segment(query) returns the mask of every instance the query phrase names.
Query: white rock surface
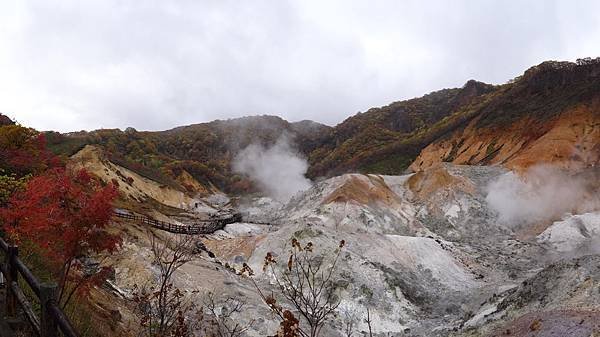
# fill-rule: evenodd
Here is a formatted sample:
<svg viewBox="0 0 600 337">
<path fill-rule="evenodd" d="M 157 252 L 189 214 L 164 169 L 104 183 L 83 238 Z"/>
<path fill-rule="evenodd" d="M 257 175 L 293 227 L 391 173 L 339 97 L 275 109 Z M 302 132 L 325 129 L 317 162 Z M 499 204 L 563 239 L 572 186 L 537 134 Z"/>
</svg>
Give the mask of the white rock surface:
<svg viewBox="0 0 600 337">
<path fill-rule="evenodd" d="M 567 215 L 560 221 L 555 222 L 542 233 L 538 237 L 538 242 L 547 243 L 560 252 L 572 252 L 578 250 L 587 250 L 589 245 L 589 249 L 593 249 L 592 245 L 596 246 L 600 241 L 600 212 L 594 212 L 578 215 Z M 600 247 L 596 247 L 596 252 L 600 251 Z"/>
<path fill-rule="evenodd" d="M 240 201 L 239 211 L 244 214 L 244 223 L 229 224 L 222 230 L 208 236 L 222 266 L 203 256 L 184 267 L 177 275 L 177 284 L 203 291 L 214 289 L 248 300 L 250 308 L 240 319 L 261 317 L 265 320 L 248 334 L 255 337 L 272 334 L 277 323 L 257 296 L 251 283 L 224 268 L 225 263 L 239 268 L 245 260 L 256 273 L 255 280 L 265 289 L 272 289 L 272 278 L 261 271 L 266 252 L 274 252 L 278 261 L 286 261 L 291 238 L 295 237 L 305 244 L 312 241 L 317 253 L 332 252 L 343 238 L 347 243 L 340 257 L 336 279 L 338 297 L 342 299 L 340 309 L 359 313 L 357 329 L 365 332 L 364 313 L 369 306 L 377 336 L 395 335 L 447 336 L 462 324 L 473 327 L 484 324 L 488 315 L 497 309 L 496 302 L 485 302 L 493 294 L 508 293 L 525 279 L 539 272 L 551 259 L 548 249 L 557 253 L 570 252 L 588 246 L 600 236 L 600 212 L 575 215 L 556 222 L 540 235 L 529 239 L 517 238 L 515 232 L 496 221 L 498 216 L 487 206 L 485 199 L 487 183 L 506 170 L 496 167 L 476 167 L 445 165 L 441 175 L 429 177 L 348 174 L 321 181 L 283 205 L 268 198 L 247 198 Z M 340 337 L 343 324 L 341 315 L 327 325 L 325 336 Z M 129 260 L 118 272 L 116 286 L 126 289 L 125 275 L 133 273 Z M 136 259 L 147 259 L 146 249 L 136 250 Z M 416 190 L 410 184 L 414 178 L 425 179 L 415 184 L 423 188 Z"/>
<path fill-rule="evenodd" d="M 267 226 L 250 223 L 234 223 L 230 224 L 227 224 L 223 230 L 227 233 L 233 236 L 251 236 L 258 235 L 264 233 L 268 231 L 268 227 Z"/>
</svg>

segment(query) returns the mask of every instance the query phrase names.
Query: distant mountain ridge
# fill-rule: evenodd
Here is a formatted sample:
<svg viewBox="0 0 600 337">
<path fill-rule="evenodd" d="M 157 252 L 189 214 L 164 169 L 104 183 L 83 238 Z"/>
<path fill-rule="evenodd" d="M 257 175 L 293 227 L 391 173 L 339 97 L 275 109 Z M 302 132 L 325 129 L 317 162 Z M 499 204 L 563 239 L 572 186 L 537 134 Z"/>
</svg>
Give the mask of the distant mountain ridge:
<svg viewBox="0 0 600 337">
<path fill-rule="evenodd" d="M 544 62 L 527 70 L 523 75 L 505 84 L 493 85 L 471 80 L 461 88 L 439 90 L 421 97 L 397 102 L 354 115 L 333 127 L 309 121 L 291 123 L 277 116 L 255 116 L 190 125 L 159 132 L 140 132 L 130 128 L 123 131 L 116 129 L 69 134 L 48 133 L 49 144 L 56 152 L 71 155 L 88 143 L 102 145 L 111 156 L 174 178 L 186 171 L 201 183 L 212 184 L 226 191 L 246 191 L 251 189 L 250 182 L 243 177 L 233 174 L 230 165 L 237 152 L 252 143 L 272 144 L 284 134 L 291 139 L 299 151 L 309 162 L 308 177 L 313 178 L 351 172 L 398 174 L 408 169 L 415 171 L 427 168 L 440 162 L 451 162 L 459 164 L 503 164 L 522 168 L 537 162 L 564 162 L 579 158 L 579 166 L 598 165 L 600 134 L 599 120 L 600 78 L 600 59 L 583 59 L 576 62 Z M 560 148 L 555 158 L 551 149 Z"/>
</svg>

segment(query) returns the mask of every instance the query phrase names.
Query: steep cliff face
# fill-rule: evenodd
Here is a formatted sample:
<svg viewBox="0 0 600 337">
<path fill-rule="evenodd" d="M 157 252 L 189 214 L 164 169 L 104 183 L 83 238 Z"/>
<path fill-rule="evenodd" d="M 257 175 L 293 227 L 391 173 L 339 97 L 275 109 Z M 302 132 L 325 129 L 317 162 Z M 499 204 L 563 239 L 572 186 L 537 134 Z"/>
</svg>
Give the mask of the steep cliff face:
<svg viewBox="0 0 600 337">
<path fill-rule="evenodd" d="M 510 168 L 521 169 L 540 163 L 549 163 L 568 168 L 576 169 L 600 165 L 600 61 L 591 61 L 587 63 L 544 63 L 527 71 L 524 75 L 513 83 L 508 84 L 492 95 L 489 100 L 469 123 L 453 132 L 434 141 L 425 148 L 410 166 L 412 170 L 419 171 L 441 162 L 475 165 L 502 164 Z"/>
<path fill-rule="evenodd" d="M 482 165 L 501 164 L 514 169 L 523 169 L 536 164 L 548 163 L 571 169 L 577 169 L 596 166 L 600 164 L 600 105 L 599 104 L 582 105 L 568 110 L 552 120 L 542 122 L 531 118 L 527 118 L 518 121 L 505 128 L 477 129 L 477 120 L 472 121 L 465 129 L 457 131 L 450 138 L 437 141 L 427 146 L 420 154 L 411 166 L 412 171 L 420 171 L 441 162 L 451 162 L 457 164 Z"/>
<path fill-rule="evenodd" d="M 162 204 L 172 207 L 184 209 L 190 208 L 194 202 L 193 198 L 186 194 L 184 191 L 175 189 L 144 177 L 132 171 L 111 162 L 103 158 L 103 154 L 101 148 L 89 145 L 70 158 L 69 165 L 75 169 L 84 169 L 98 177 L 107 183 L 114 182 L 118 188 L 120 193 L 123 198 L 135 201 L 144 202 L 150 198 L 155 200 Z"/>
</svg>

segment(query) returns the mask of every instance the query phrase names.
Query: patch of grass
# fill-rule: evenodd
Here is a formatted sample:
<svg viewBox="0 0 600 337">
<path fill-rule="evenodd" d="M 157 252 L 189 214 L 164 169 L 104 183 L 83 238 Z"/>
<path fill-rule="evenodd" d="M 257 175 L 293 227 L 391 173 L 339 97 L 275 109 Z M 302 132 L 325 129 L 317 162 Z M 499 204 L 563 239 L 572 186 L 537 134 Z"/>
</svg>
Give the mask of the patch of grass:
<svg viewBox="0 0 600 337">
<path fill-rule="evenodd" d="M 183 189 L 176 181 L 164 174 L 158 170 L 133 161 L 121 155 L 112 153 L 108 155 L 108 160 L 113 163 L 136 173 L 144 177 L 159 183 L 177 190 L 183 191 Z"/>
<path fill-rule="evenodd" d="M 449 154 L 443 161 L 447 162 L 451 162 L 455 159 L 459 149 L 461 148 L 465 141 L 464 137 L 463 139 L 462 137 L 458 144 L 454 144 L 450 153 Z"/>
<path fill-rule="evenodd" d="M 378 174 L 395 175 L 402 174 L 410 165 L 414 160 L 417 156 L 412 156 L 401 154 L 395 154 L 384 159 L 370 164 L 360 168 L 360 173 L 369 173 Z"/>
<path fill-rule="evenodd" d="M 495 150 L 496 145 L 497 141 L 495 138 L 487 147 L 486 150 L 486 156 L 488 156 L 492 154 Z"/>
<path fill-rule="evenodd" d="M 293 235 L 296 239 L 300 240 L 317 237 L 323 234 L 324 233 L 320 230 L 308 227 L 301 230 L 294 232 Z"/>
</svg>

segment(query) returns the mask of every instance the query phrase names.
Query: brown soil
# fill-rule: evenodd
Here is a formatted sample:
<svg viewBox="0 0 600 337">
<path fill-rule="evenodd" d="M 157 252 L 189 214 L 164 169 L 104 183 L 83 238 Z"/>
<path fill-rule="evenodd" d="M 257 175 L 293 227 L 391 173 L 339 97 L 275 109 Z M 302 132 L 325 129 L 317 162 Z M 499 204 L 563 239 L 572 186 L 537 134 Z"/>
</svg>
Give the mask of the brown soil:
<svg viewBox="0 0 600 337">
<path fill-rule="evenodd" d="M 206 187 L 201 184 L 192 176 L 186 171 L 182 170 L 181 174 L 177 177 L 177 181 L 183 186 L 190 192 L 202 196 L 207 196 L 212 193 L 216 190 L 216 188 L 212 189 Z"/>
<path fill-rule="evenodd" d="M 581 337 L 600 336 L 600 312 L 596 311 L 562 310 L 557 311 L 541 312 L 527 314 L 518 318 L 489 335 L 491 337 L 505 337 L 509 336 L 514 337 Z"/>
<path fill-rule="evenodd" d="M 426 199 L 432 194 L 441 189 L 446 188 L 454 190 L 461 190 L 468 193 L 474 193 L 474 186 L 470 183 L 463 179 L 452 175 L 441 165 L 437 165 L 427 170 L 418 172 L 410 177 L 407 182 L 409 188 L 419 199 Z"/>
<path fill-rule="evenodd" d="M 71 157 L 69 163 L 70 167 L 77 169 L 84 169 L 108 183 L 112 182 L 116 182 L 121 196 L 131 200 L 141 202 L 153 199 L 167 206 L 178 208 L 184 208 L 192 202 L 191 198 L 183 192 L 161 184 L 141 176 L 134 172 L 103 159 L 101 149 L 92 145 L 88 145 Z"/>
<path fill-rule="evenodd" d="M 565 112 L 554 119 L 542 122 L 528 118 L 522 119 L 505 128 L 490 128 L 482 129 L 477 127 L 477 119 L 473 120 L 465 129 L 455 132 L 450 138 L 434 142 L 425 148 L 412 164 L 411 169 L 416 172 L 426 169 L 444 161 L 459 164 L 502 164 L 510 168 L 521 170 L 540 163 L 550 163 L 564 168 L 576 169 L 600 165 L 600 107 L 600 103 L 577 107 Z"/>
<path fill-rule="evenodd" d="M 259 236 L 245 237 L 238 237 L 229 239 L 219 240 L 204 239 L 203 242 L 210 251 L 220 258 L 227 260 L 233 260 L 236 256 L 241 256 L 246 260 L 248 260 L 257 246 L 265 237 L 264 235 L 257 235 Z"/>
<path fill-rule="evenodd" d="M 383 203 L 387 205 L 391 205 L 397 202 L 397 196 L 387 185 L 381 177 L 373 175 L 352 175 L 338 188 L 325 198 L 324 204 L 334 203 L 347 203 L 345 202 L 355 203 L 363 205 L 379 202 Z"/>
</svg>

